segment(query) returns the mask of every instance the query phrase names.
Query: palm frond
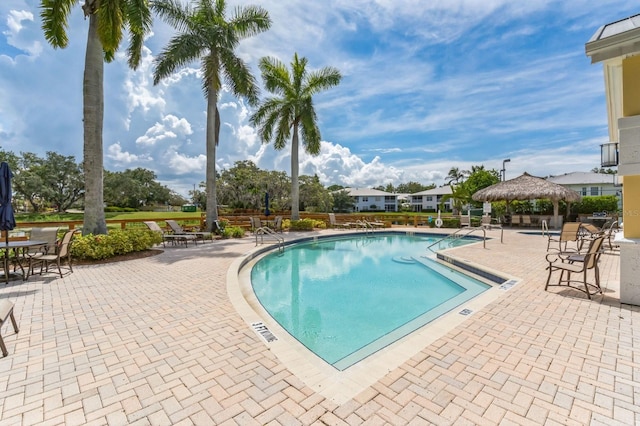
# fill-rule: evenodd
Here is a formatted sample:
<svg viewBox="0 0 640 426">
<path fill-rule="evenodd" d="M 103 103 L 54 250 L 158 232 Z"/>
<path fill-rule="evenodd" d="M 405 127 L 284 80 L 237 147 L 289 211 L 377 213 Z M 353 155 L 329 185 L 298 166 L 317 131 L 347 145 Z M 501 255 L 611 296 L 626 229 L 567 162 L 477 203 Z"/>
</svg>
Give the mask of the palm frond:
<svg viewBox="0 0 640 426">
<path fill-rule="evenodd" d="M 140 63 L 143 44 L 145 35 L 151 31 L 152 21 L 151 11 L 147 0 L 127 0 L 125 3 L 126 13 L 130 36 L 130 41 L 128 49 L 128 64 L 132 69 L 136 69 Z"/>
<path fill-rule="evenodd" d="M 241 97 L 246 97 L 250 104 L 254 105 L 258 102 L 259 94 L 259 88 L 256 80 L 247 64 L 231 50 L 224 49 L 219 52 L 225 81 L 235 96 Z"/>
<path fill-rule="evenodd" d="M 68 29 L 68 18 L 72 7 L 76 5 L 79 0 L 41 0 L 40 6 L 41 8 L 40 14 L 42 21 L 42 28 L 44 32 L 45 39 L 55 48 L 65 48 L 68 44 L 67 27 Z"/>
<path fill-rule="evenodd" d="M 276 58 L 268 57 L 263 57 L 258 64 L 261 71 L 264 85 L 269 92 L 279 95 L 284 95 L 292 86 L 290 74 L 285 64 L 280 61 Z"/>
<path fill-rule="evenodd" d="M 238 6 L 235 10 L 234 15 L 229 22 L 234 29 L 235 32 L 242 38 L 247 38 L 265 31 L 269 29 L 271 25 L 271 20 L 267 11 L 261 7 L 251 5 L 243 7 Z"/>
<path fill-rule="evenodd" d="M 179 34 L 171 39 L 166 47 L 154 60 L 155 67 L 154 74 L 154 85 L 159 83 L 162 79 L 169 76 L 177 69 L 199 58 L 204 49 L 198 39 L 190 34 Z"/>
<path fill-rule="evenodd" d="M 123 36 L 124 21 L 125 21 L 123 10 L 119 6 L 119 2 L 109 1 L 101 1 L 96 14 L 98 18 L 98 36 L 106 55 L 117 51 Z"/>
<path fill-rule="evenodd" d="M 179 0 L 152 0 L 150 4 L 152 10 L 162 19 L 177 30 L 178 32 L 182 32 L 186 30 L 190 27 L 190 18 L 193 13 L 192 7 L 188 4 L 184 4 Z"/>
<path fill-rule="evenodd" d="M 341 80 L 341 74 L 336 68 L 330 67 L 325 67 L 309 74 L 305 86 L 305 92 L 310 96 L 330 88 L 339 84 Z"/>
</svg>

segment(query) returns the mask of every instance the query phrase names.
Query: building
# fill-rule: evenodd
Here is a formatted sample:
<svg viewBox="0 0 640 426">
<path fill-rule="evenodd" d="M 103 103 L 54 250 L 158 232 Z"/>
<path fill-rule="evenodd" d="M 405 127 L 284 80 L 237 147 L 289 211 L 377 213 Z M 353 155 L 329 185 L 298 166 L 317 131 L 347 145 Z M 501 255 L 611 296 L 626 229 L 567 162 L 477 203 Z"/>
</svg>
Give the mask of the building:
<svg viewBox="0 0 640 426">
<path fill-rule="evenodd" d="M 572 172 L 561 175 L 548 177 L 547 180 L 578 192 L 582 196 L 620 196 L 621 187 L 617 185 L 617 175 L 609 174 L 586 172 Z"/>
<path fill-rule="evenodd" d="M 354 208 L 356 212 L 376 211 L 394 212 L 398 212 L 398 195 L 380 190 L 363 188 L 345 188 L 344 190 L 354 199 Z"/>
<path fill-rule="evenodd" d="M 602 63 L 604 76 L 606 104 L 608 117 L 609 143 L 602 144 L 602 164 L 618 165 L 618 173 L 623 181 L 622 195 L 623 213 L 623 238 L 618 238 L 620 245 L 620 302 L 625 304 L 640 305 L 640 286 L 638 286 L 638 265 L 640 261 L 640 195 L 640 140 L 638 136 L 640 132 L 640 14 L 601 26 L 585 45 L 586 55 L 591 58 L 592 63 Z M 613 161 L 606 155 L 612 146 L 615 153 Z"/>
<path fill-rule="evenodd" d="M 437 212 L 440 207 L 443 197 L 452 194 L 452 189 L 449 185 L 427 190 L 416 193 L 410 195 L 410 200 L 412 211 L 416 212 L 420 212 L 424 211 L 429 212 Z M 452 207 L 452 200 L 448 199 L 444 203 L 443 207 L 445 211 L 450 211 Z"/>
</svg>

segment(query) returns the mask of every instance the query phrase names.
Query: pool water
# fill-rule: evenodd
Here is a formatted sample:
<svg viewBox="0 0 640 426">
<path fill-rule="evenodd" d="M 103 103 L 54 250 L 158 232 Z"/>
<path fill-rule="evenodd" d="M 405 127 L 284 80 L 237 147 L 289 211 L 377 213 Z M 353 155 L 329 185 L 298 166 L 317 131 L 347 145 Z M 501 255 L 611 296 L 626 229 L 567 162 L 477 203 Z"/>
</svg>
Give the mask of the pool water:
<svg viewBox="0 0 640 426">
<path fill-rule="evenodd" d="M 414 236 L 390 234 L 384 235 L 311 241 L 290 246 L 282 253 L 272 253 L 259 260 L 251 270 L 251 282 L 258 300 L 273 318 L 297 340 L 321 358 L 339 370 L 345 369 L 415 330 L 488 289 L 490 286 L 444 266 L 427 257 L 426 247 L 438 240 L 439 236 Z M 458 239 L 455 244 L 466 244 L 475 240 Z"/>
</svg>

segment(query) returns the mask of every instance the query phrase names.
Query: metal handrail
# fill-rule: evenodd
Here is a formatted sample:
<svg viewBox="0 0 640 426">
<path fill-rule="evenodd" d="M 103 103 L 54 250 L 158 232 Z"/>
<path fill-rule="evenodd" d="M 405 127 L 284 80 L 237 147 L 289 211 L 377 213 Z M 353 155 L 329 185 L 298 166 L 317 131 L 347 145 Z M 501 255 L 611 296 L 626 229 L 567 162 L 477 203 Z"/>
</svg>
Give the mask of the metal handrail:
<svg viewBox="0 0 640 426">
<path fill-rule="evenodd" d="M 446 236 L 436 241 L 428 246 L 427 249 L 434 251 L 430 248 L 435 245 L 448 240 L 454 241 L 458 239 L 463 238 L 469 235 L 478 230 L 482 230 L 483 234 L 483 248 L 486 248 L 486 227 L 466 227 L 457 230 L 453 233 Z M 464 234 L 460 234 L 461 232 L 466 230 L 467 232 Z"/>
<path fill-rule="evenodd" d="M 284 238 L 276 233 L 275 231 L 268 227 L 260 227 L 255 230 L 256 246 L 258 245 L 258 238 L 260 235 L 260 244 L 264 244 L 264 237 L 265 235 L 272 238 L 277 241 L 278 249 L 280 252 L 284 251 Z"/>
</svg>

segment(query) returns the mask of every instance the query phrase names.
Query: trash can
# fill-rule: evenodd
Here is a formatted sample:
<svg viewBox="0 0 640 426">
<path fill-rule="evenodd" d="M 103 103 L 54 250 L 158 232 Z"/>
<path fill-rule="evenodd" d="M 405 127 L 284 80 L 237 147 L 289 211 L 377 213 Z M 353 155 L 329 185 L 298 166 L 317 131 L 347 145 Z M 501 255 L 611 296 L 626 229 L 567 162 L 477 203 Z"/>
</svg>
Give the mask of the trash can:
<svg viewBox="0 0 640 426">
<path fill-rule="evenodd" d="M 196 212 L 197 210 L 196 205 L 192 204 L 184 204 L 183 206 L 182 204 L 181 211 L 184 212 Z"/>
</svg>

